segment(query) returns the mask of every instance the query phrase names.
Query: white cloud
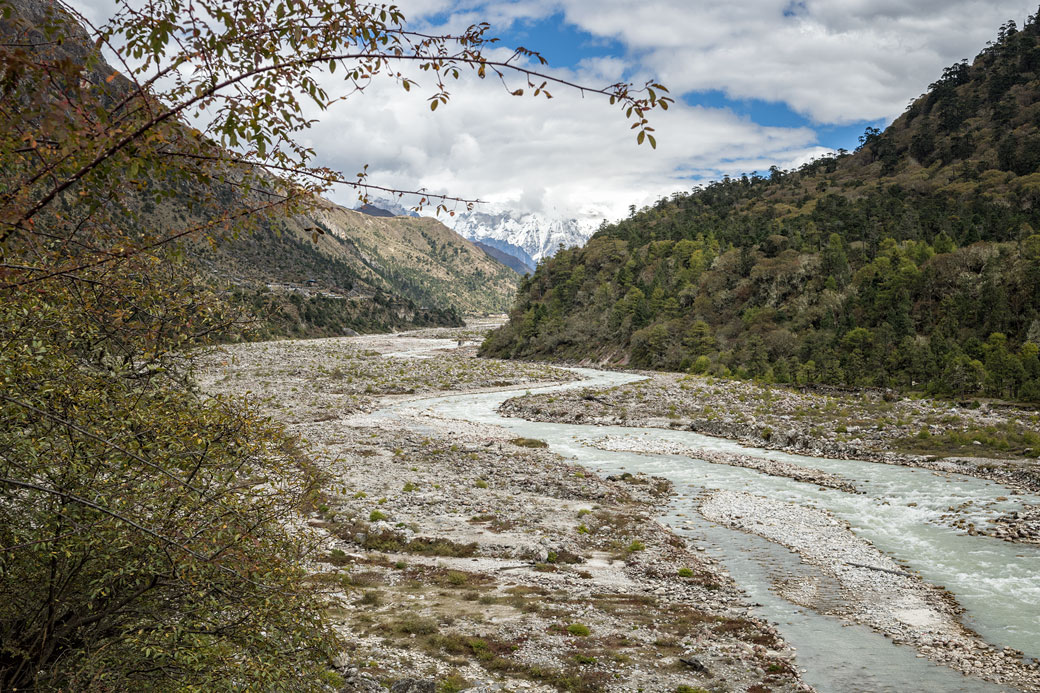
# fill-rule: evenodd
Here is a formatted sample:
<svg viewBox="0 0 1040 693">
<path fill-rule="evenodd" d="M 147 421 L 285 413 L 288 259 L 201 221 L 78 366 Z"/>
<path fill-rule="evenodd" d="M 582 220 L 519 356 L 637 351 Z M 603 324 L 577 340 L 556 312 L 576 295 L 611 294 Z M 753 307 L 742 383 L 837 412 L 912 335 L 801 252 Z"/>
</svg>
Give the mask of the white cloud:
<svg viewBox="0 0 1040 693">
<path fill-rule="evenodd" d="M 455 0 L 399 0 L 414 29 L 456 30 L 485 19 L 499 31 L 558 14 L 598 38 L 617 40 L 624 48 L 620 55 L 587 59 L 563 75 L 594 86 L 625 78 L 659 77 L 675 94 L 718 89 L 732 98 L 781 102 L 819 123 L 838 124 L 895 116 L 954 60 L 975 55 L 1009 17 L 1021 22 L 1033 7 L 1019 0 L 748 0 L 732 3 L 683 0 Z M 328 114 L 308 135 L 322 163 L 352 174 L 368 162 L 370 182 L 407 189 L 424 186 L 433 191 L 515 205 L 517 210 L 608 217 L 722 174 L 792 166 L 822 152 L 811 128 L 766 128 L 726 110 L 678 106 L 653 116 L 660 148 L 637 147 L 624 117 L 600 98 L 584 98 L 558 87 L 552 101 L 510 97 L 492 81 L 465 80 L 449 84 L 451 103 L 430 114 L 424 93 L 407 93 L 390 81 L 378 81 Z M 87 0 L 81 4 L 92 18 L 102 17 L 113 0 Z M 351 205 L 351 195 L 340 191 L 338 200 Z M 429 88 L 429 74 L 420 74 L 419 82 Z M 524 42 L 538 50 L 536 34 Z"/>
<path fill-rule="evenodd" d="M 808 0 L 744 0 L 738 3 L 692 2 L 685 0 L 648 0 L 636 4 L 626 0 L 562 0 L 568 20 L 597 35 L 616 38 L 676 92 L 721 90 L 731 97 L 779 101 L 821 123 L 843 123 L 880 118 L 892 119 L 941 72 L 942 68 L 962 58 L 972 58 L 994 37 L 998 26 L 1011 19 L 1021 22 L 1036 6 L 1021 0 Z"/>
<path fill-rule="evenodd" d="M 500 30 L 507 30 L 514 20 L 547 17 L 562 11 L 567 21 L 595 35 L 617 40 L 626 47 L 629 70 L 656 75 L 676 93 L 717 89 L 736 99 L 757 99 L 782 102 L 819 123 L 837 124 L 897 116 L 911 98 L 922 92 L 950 63 L 975 56 L 1008 18 L 1021 23 L 1037 6 L 1023 0 L 747 0 L 739 2 L 711 2 L 684 0 L 543 0 L 519 3 L 503 0 L 455 2 L 459 12 L 446 26 L 457 27 L 483 16 Z M 401 0 L 408 16 L 422 20 L 425 0 Z"/>
<path fill-rule="evenodd" d="M 366 93 L 328 114 L 311 132 L 311 145 L 333 166 L 353 172 L 367 161 L 370 180 L 397 187 L 423 186 L 433 192 L 463 195 L 515 206 L 516 210 L 615 218 L 634 202 L 638 206 L 679 189 L 692 188 L 691 175 L 714 177 L 767 167 L 776 161 L 801 160 L 819 152 L 812 129 L 763 128 L 726 110 L 676 106 L 653 117 L 660 147 L 636 146 L 634 133 L 621 112 L 602 97 L 588 97 L 560 88 L 551 100 L 511 96 L 494 82 L 466 79 L 450 85 L 452 101 L 432 114 L 421 96 L 407 94 L 390 82 L 374 83 Z M 350 193 L 343 192 L 339 201 L 351 203 Z"/>
</svg>

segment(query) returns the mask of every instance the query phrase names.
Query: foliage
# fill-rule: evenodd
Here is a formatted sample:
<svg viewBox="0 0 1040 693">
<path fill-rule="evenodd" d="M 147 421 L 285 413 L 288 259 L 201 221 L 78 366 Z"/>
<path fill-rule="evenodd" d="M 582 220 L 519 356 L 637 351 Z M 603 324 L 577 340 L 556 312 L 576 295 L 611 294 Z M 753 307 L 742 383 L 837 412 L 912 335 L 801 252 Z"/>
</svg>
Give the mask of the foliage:
<svg viewBox="0 0 1040 693">
<path fill-rule="evenodd" d="M 319 480 L 289 438 L 243 403 L 203 397 L 191 389 L 189 348 L 235 332 L 239 316 L 183 258 L 206 262 L 203 251 L 256 226 L 308 209 L 325 186 L 342 181 L 370 190 L 364 171 L 354 181 L 312 164 L 313 151 L 299 143 L 308 103 L 322 109 L 380 77 L 415 86 L 390 66 L 410 62 L 432 76 L 431 109 L 448 101 L 444 83 L 469 66 L 478 76 L 515 74 L 539 96 L 553 80 L 515 60 L 496 62 L 484 58 L 486 24 L 455 35 L 431 37 L 409 32 L 397 8 L 334 0 L 291 3 L 159 0 L 142 9 L 125 3 L 104 27 L 93 27 L 60 1 L 0 0 L 0 489 L 0 690 L 329 690 L 336 680 L 327 665 L 338 644 L 325 620 L 325 603 L 302 571 L 312 541 L 297 527 Z M 592 91 L 611 97 L 634 120 L 639 139 L 650 138 L 646 113 L 669 102 L 658 85 L 618 84 Z M 326 72 L 343 75 L 343 94 L 329 94 L 318 82 Z M 415 540 L 409 551 L 473 550 Z M 335 328 L 335 315 L 314 318 Z M 104 62 L 103 47 L 120 69 Z M 538 56 L 521 48 L 516 58 Z"/>
<path fill-rule="evenodd" d="M 580 637 L 587 637 L 591 632 L 588 626 L 580 623 L 572 623 L 566 627 L 566 630 L 569 634 Z"/>
<path fill-rule="evenodd" d="M 187 683 L 210 690 L 268 689 L 296 680 L 299 690 L 320 690 L 335 641 L 323 623 L 322 597 L 306 586 L 300 561 L 310 550 L 310 541 L 287 530 L 315 481 L 291 441 L 240 404 L 200 399 L 180 384 L 172 357 L 159 351 L 182 341 L 177 333 L 149 338 L 193 320 L 198 328 L 221 319 L 203 303 L 149 293 L 154 273 L 101 284 L 50 286 L 48 293 L 17 293 L 0 306 L 5 338 L 0 353 L 0 547 L 0 686 L 5 690 L 180 690 Z M 169 323 L 135 321 L 133 313 L 161 306 Z"/>
<path fill-rule="evenodd" d="M 954 65 L 884 133 L 868 130 L 858 151 L 815 160 L 795 171 L 727 178 L 687 194 L 677 193 L 600 230 L 583 249 L 562 250 L 523 282 L 508 325 L 488 337 L 480 353 L 488 356 L 594 359 L 640 367 L 759 379 L 768 382 L 910 388 L 948 395 L 983 395 L 1040 402 L 1040 367 L 1035 356 L 1040 339 L 1040 158 L 1040 24 L 1033 18 L 1020 30 L 1006 24 L 997 40 L 973 62 Z"/>
</svg>

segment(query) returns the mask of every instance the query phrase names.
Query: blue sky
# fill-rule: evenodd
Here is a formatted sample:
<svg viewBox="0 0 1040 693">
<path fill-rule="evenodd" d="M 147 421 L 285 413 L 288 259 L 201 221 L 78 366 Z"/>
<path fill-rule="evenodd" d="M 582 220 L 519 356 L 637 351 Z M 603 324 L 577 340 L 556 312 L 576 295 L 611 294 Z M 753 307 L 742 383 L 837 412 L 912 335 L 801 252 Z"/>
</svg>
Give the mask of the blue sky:
<svg viewBox="0 0 1040 693">
<path fill-rule="evenodd" d="M 431 189 L 466 189 L 507 209 L 597 220 L 622 217 L 630 204 L 641 205 L 726 175 L 768 170 L 773 164 L 785 170 L 837 149 L 855 149 L 866 127 L 885 127 L 951 63 L 975 56 L 1009 18 L 1021 23 L 1036 6 L 1021 0 L 748 0 L 737 3 L 672 0 L 400 0 L 407 17 L 426 28 L 450 31 L 484 20 L 505 47 L 523 46 L 540 52 L 549 62 L 549 71 L 585 84 L 602 86 L 620 80 L 639 83 L 651 77 L 667 85 L 678 102 L 667 114 L 655 113 L 651 123 L 658 128 L 658 150 L 636 147 L 626 122 L 605 108 L 571 100 L 532 108 L 464 87 L 453 95 L 451 123 L 432 124 L 395 111 L 397 139 L 405 129 L 419 132 L 414 146 L 400 145 L 405 164 L 377 148 L 368 151 L 380 161 L 374 169 L 401 183 L 415 175 Z"/>
</svg>

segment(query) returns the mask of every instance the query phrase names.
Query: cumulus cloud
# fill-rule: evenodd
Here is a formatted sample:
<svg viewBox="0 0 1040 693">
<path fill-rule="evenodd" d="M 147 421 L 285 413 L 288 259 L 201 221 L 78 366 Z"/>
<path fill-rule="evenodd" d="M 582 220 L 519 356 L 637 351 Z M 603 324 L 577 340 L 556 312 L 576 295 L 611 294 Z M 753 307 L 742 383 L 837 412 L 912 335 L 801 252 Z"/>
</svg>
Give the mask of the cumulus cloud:
<svg viewBox="0 0 1040 693">
<path fill-rule="evenodd" d="M 678 95 L 717 89 L 731 98 L 781 102 L 818 124 L 843 124 L 880 119 L 891 120 L 949 64 L 977 53 L 1007 19 L 1024 20 L 1032 6 L 1018 0 L 802 0 L 749 0 L 739 3 L 712 3 L 677 0 L 539 0 L 525 3 L 473 0 L 438 5 L 434 16 L 404 0 L 405 13 L 415 21 L 434 20 L 440 28 L 454 29 L 485 18 L 500 32 L 521 23 L 562 14 L 566 21 L 595 36 L 615 40 L 625 48 L 622 55 L 589 59 L 577 65 L 577 77 L 593 84 L 657 76 Z M 633 146 L 622 123 L 601 105 L 570 100 L 544 107 L 487 94 L 467 85 L 458 90 L 447 120 L 425 123 L 425 114 L 412 113 L 400 138 L 418 137 L 429 144 L 455 142 L 460 127 L 479 143 L 482 158 L 463 161 L 450 150 L 436 154 L 439 166 L 417 174 L 431 189 L 463 191 L 485 199 L 506 200 L 530 212 L 535 199 L 557 210 L 610 217 L 669 192 L 725 174 L 794 166 L 824 152 L 809 129 L 765 128 L 725 110 L 681 106 L 658 118 L 660 152 Z M 406 170 L 390 165 L 382 170 L 407 179 Z M 525 192 L 545 188 L 544 196 Z"/>
<path fill-rule="evenodd" d="M 779 161 L 802 160 L 823 150 L 815 145 L 815 134 L 810 128 L 766 128 L 725 110 L 678 106 L 653 117 L 660 147 L 638 146 L 623 114 L 601 97 L 585 97 L 565 89 L 555 90 L 551 100 L 511 96 L 494 82 L 466 78 L 450 86 L 452 101 L 432 114 L 420 95 L 406 94 L 390 82 L 374 83 L 368 91 L 329 114 L 311 131 L 311 143 L 332 166 L 351 172 L 367 161 L 371 180 L 396 187 L 424 186 L 432 192 L 465 195 L 528 211 L 615 219 L 632 203 L 640 205 L 679 189 L 688 189 L 701 179 L 765 168 Z M 349 202 L 349 192 L 340 201 Z"/>
<path fill-rule="evenodd" d="M 949 64 L 977 53 L 1009 17 L 1021 22 L 1032 8 L 1020 0 L 749 0 L 735 3 L 682 0 L 398 0 L 413 28 L 449 32 L 486 19 L 497 33 L 530 28 L 530 48 L 537 49 L 537 22 L 556 17 L 620 49 L 613 55 L 587 58 L 555 74 L 597 87 L 621 79 L 659 78 L 678 96 L 716 89 L 734 100 L 753 99 L 782 103 L 817 124 L 843 124 L 894 117 Z M 370 182 L 405 189 L 424 187 L 431 191 L 492 201 L 517 210 L 598 218 L 618 218 L 628 208 L 727 174 L 792 166 L 825 152 L 811 127 L 766 127 L 729 110 L 678 104 L 666 113 L 654 114 L 659 148 L 637 147 L 624 117 L 602 100 L 557 87 L 551 100 L 512 97 L 492 81 L 467 78 L 449 84 L 451 103 L 431 114 L 423 93 L 406 93 L 390 80 L 379 80 L 320 118 L 308 136 L 322 163 L 351 174 L 367 163 Z M 90 17 L 101 18 L 113 0 L 80 0 Z M 348 190 L 334 195 L 344 205 L 355 202 Z M 416 80 L 430 88 L 429 74 L 419 73 Z"/>
<path fill-rule="evenodd" d="M 974 56 L 1009 18 L 1020 22 L 1036 9 L 1035 3 L 1018 0 L 748 0 L 732 3 L 679 0 L 561 0 L 530 3 L 543 11 L 543 17 L 562 11 L 567 21 L 595 35 L 615 39 L 626 47 L 629 69 L 656 75 L 677 93 L 718 90 L 735 99 L 758 99 L 782 102 L 820 124 L 837 124 L 894 117 L 951 63 Z M 492 1 L 464 3 L 464 13 L 468 18 L 484 11 L 508 24 L 513 3 Z"/>
</svg>

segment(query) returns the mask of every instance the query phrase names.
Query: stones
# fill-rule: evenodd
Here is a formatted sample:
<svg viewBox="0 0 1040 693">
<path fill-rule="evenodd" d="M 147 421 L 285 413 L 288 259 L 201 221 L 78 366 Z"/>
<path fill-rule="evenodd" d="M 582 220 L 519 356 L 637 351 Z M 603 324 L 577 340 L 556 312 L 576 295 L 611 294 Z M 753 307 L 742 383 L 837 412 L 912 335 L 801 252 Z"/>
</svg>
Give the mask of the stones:
<svg viewBox="0 0 1040 693">
<path fill-rule="evenodd" d="M 307 531 L 319 534 L 323 547 L 312 566 L 342 601 L 333 618 L 348 653 L 333 662 L 345 678 L 342 693 L 385 693 L 391 681 L 395 691 L 431 691 L 450 681 L 475 693 L 503 691 L 551 692 L 552 688 L 529 671 L 608 677 L 612 691 L 672 691 L 684 684 L 706 685 L 689 665 L 678 665 L 675 652 L 687 651 L 715 677 L 711 684 L 742 691 L 762 681 L 754 669 L 768 667 L 767 655 L 742 641 L 769 628 L 747 612 L 748 602 L 716 562 L 662 527 L 657 520 L 669 500 L 667 485 L 646 474 L 609 481 L 546 450 L 521 448 L 506 442 L 515 436 L 496 426 L 455 420 L 402 402 L 390 412 L 364 414 L 389 403 L 387 378 L 403 371 L 416 394 L 455 387 L 474 388 L 553 379 L 556 373 L 541 365 L 508 363 L 498 375 L 494 363 L 429 352 L 430 359 L 408 360 L 367 355 L 368 337 L 354 339 L 236 345 L 228 350 L 242 355 L 232 363 L 246 366 L 241 377 L 229 367 L 219 389 L 239 395 L 248 389 L 272 399 L 259 405 L 307 439 L 314 463 L 329 476 L 327 494 Z M 588 624 L 591 641 L 624 641 L 623 659 L 593 653 L 594 662 L 575 661 L 572 635 L 559 632 L 558 624 Z M 489 673 L 480 657 L 465 649 L 439 650 L 442 637 L 449 644 L 483 637 L 511 666 Z M 796 673 L 783 673 L 767 682 L 775 693 L 790 693 L 806 689 Z M 716 619 L 733 617 L 754 622 L 754 629 L 715 632 Z M 407 613 L 424 631 L 394 629 Z M 423 538 L 431 552 L 411 551 L 405 543 Z M 778 636 L 770 647 L 792 657 L 792 653 Z M 383 349 L 399 338 L 372 337 Z M 690 567 L 695 575 L 681 579 L 676 566 Z M 357 373 L 370 366 L 375 377 L 366 379 Z M 452 551 L 474 542 L 473 553 Z M 686 622 L 691 609 L 700 619 Z M 359 672 L 350 662 L 365 662 Z"/>
<path fill-rule="evenodd" d="M 683 455 L 713 463 L 748 468 L 770 475 L 789 478 L 802 482 L 851 493 L 860 493 L 855 484 L 839 476 L 781 461 L 741 454 L 727 453 L 700 448 L 693 448 L 658 439 L 648 440 L 617 436 L 608 436 L 596 442 L 596 447 L 603 450 L 620 451 L 651 452 L 655 454 L 672 454 Z M 608 480 L 620 478 L 611 476 Z"/>
<path fill-rule="evenodd" d="M 436 682 L 433 680 L 408 678 L 400 680 L 394 683 L 390 689 L 390 693 L 436 693 Z"/>
<path fill-rule="evenodd" d="M 708 672 L 707 668 L 700 660 L 693 656 L 688 654 L 679 657 L 679 661 L 695 672 Z"/>
<path fill-rule="evenodd" d="M 838 459 L 852 458 L 962 473 L 1040 492 L 1040 467 L 1026 459 L 995 464 L 990 458 L 943 458 L 892 452 L 904 448 L 923 430 L 936 437 L 950 432 L 1011 425 L 1037 430 L 1027 411 L 1010 408 L 960 409 L 939 401 L 899 397 L 890 403 L 874 390 L 850 392 L 762 385 L 753 382 L 693 377 L 674 373 L 651 373 L 641 382 L 591 393 L 580 389 L 567 392 L 517 398 L 506 402 L 499 411 L 534 421 L 573 422 L 576 411 L 581 411 L 583 424 L 607 424 L 687 430 L 712 436 L 733 439 L 750 445 Z M 889 422 L 883 425 L 876 423 L 883 418 Z"/>
<path fill-rule="evenodd" d="M 897 643 L 915 646 L 922 655 L 932 660 L 992 681 L 998 678 L 1024 690 L 1040 690 L 1040 674 L 1036 666 L 996 651 L 958 621 L 960 608 L 943 589 L 924 583 L 918 576 L 905 572 L 891 559 L 868 542 L 856 536 L 847 525 L 825 511 L 738 491 L 716 491 L 701 502 L 700 511 L 707 519 L 758 535 L 797 551 L 806 563 L 820 569 L 819 580 L 833 582 L 841 596 L 840 601 L 827 603 L 827 613 L 871 627 Z M 813 592 L 804 595 L 797 590 L 804 580 L 779 585 L 781 594 L 793 601 L 812 608 L 817 606 Z"/>
<path fill-rule="evenodd" d="M 355 668 L 348 668 L 343 673 L 345 684 L 339 689 L 338 693 L 383 693 L 385 690 L 376 679 L 366 674 L 361 673 Z"/>
</svg>

